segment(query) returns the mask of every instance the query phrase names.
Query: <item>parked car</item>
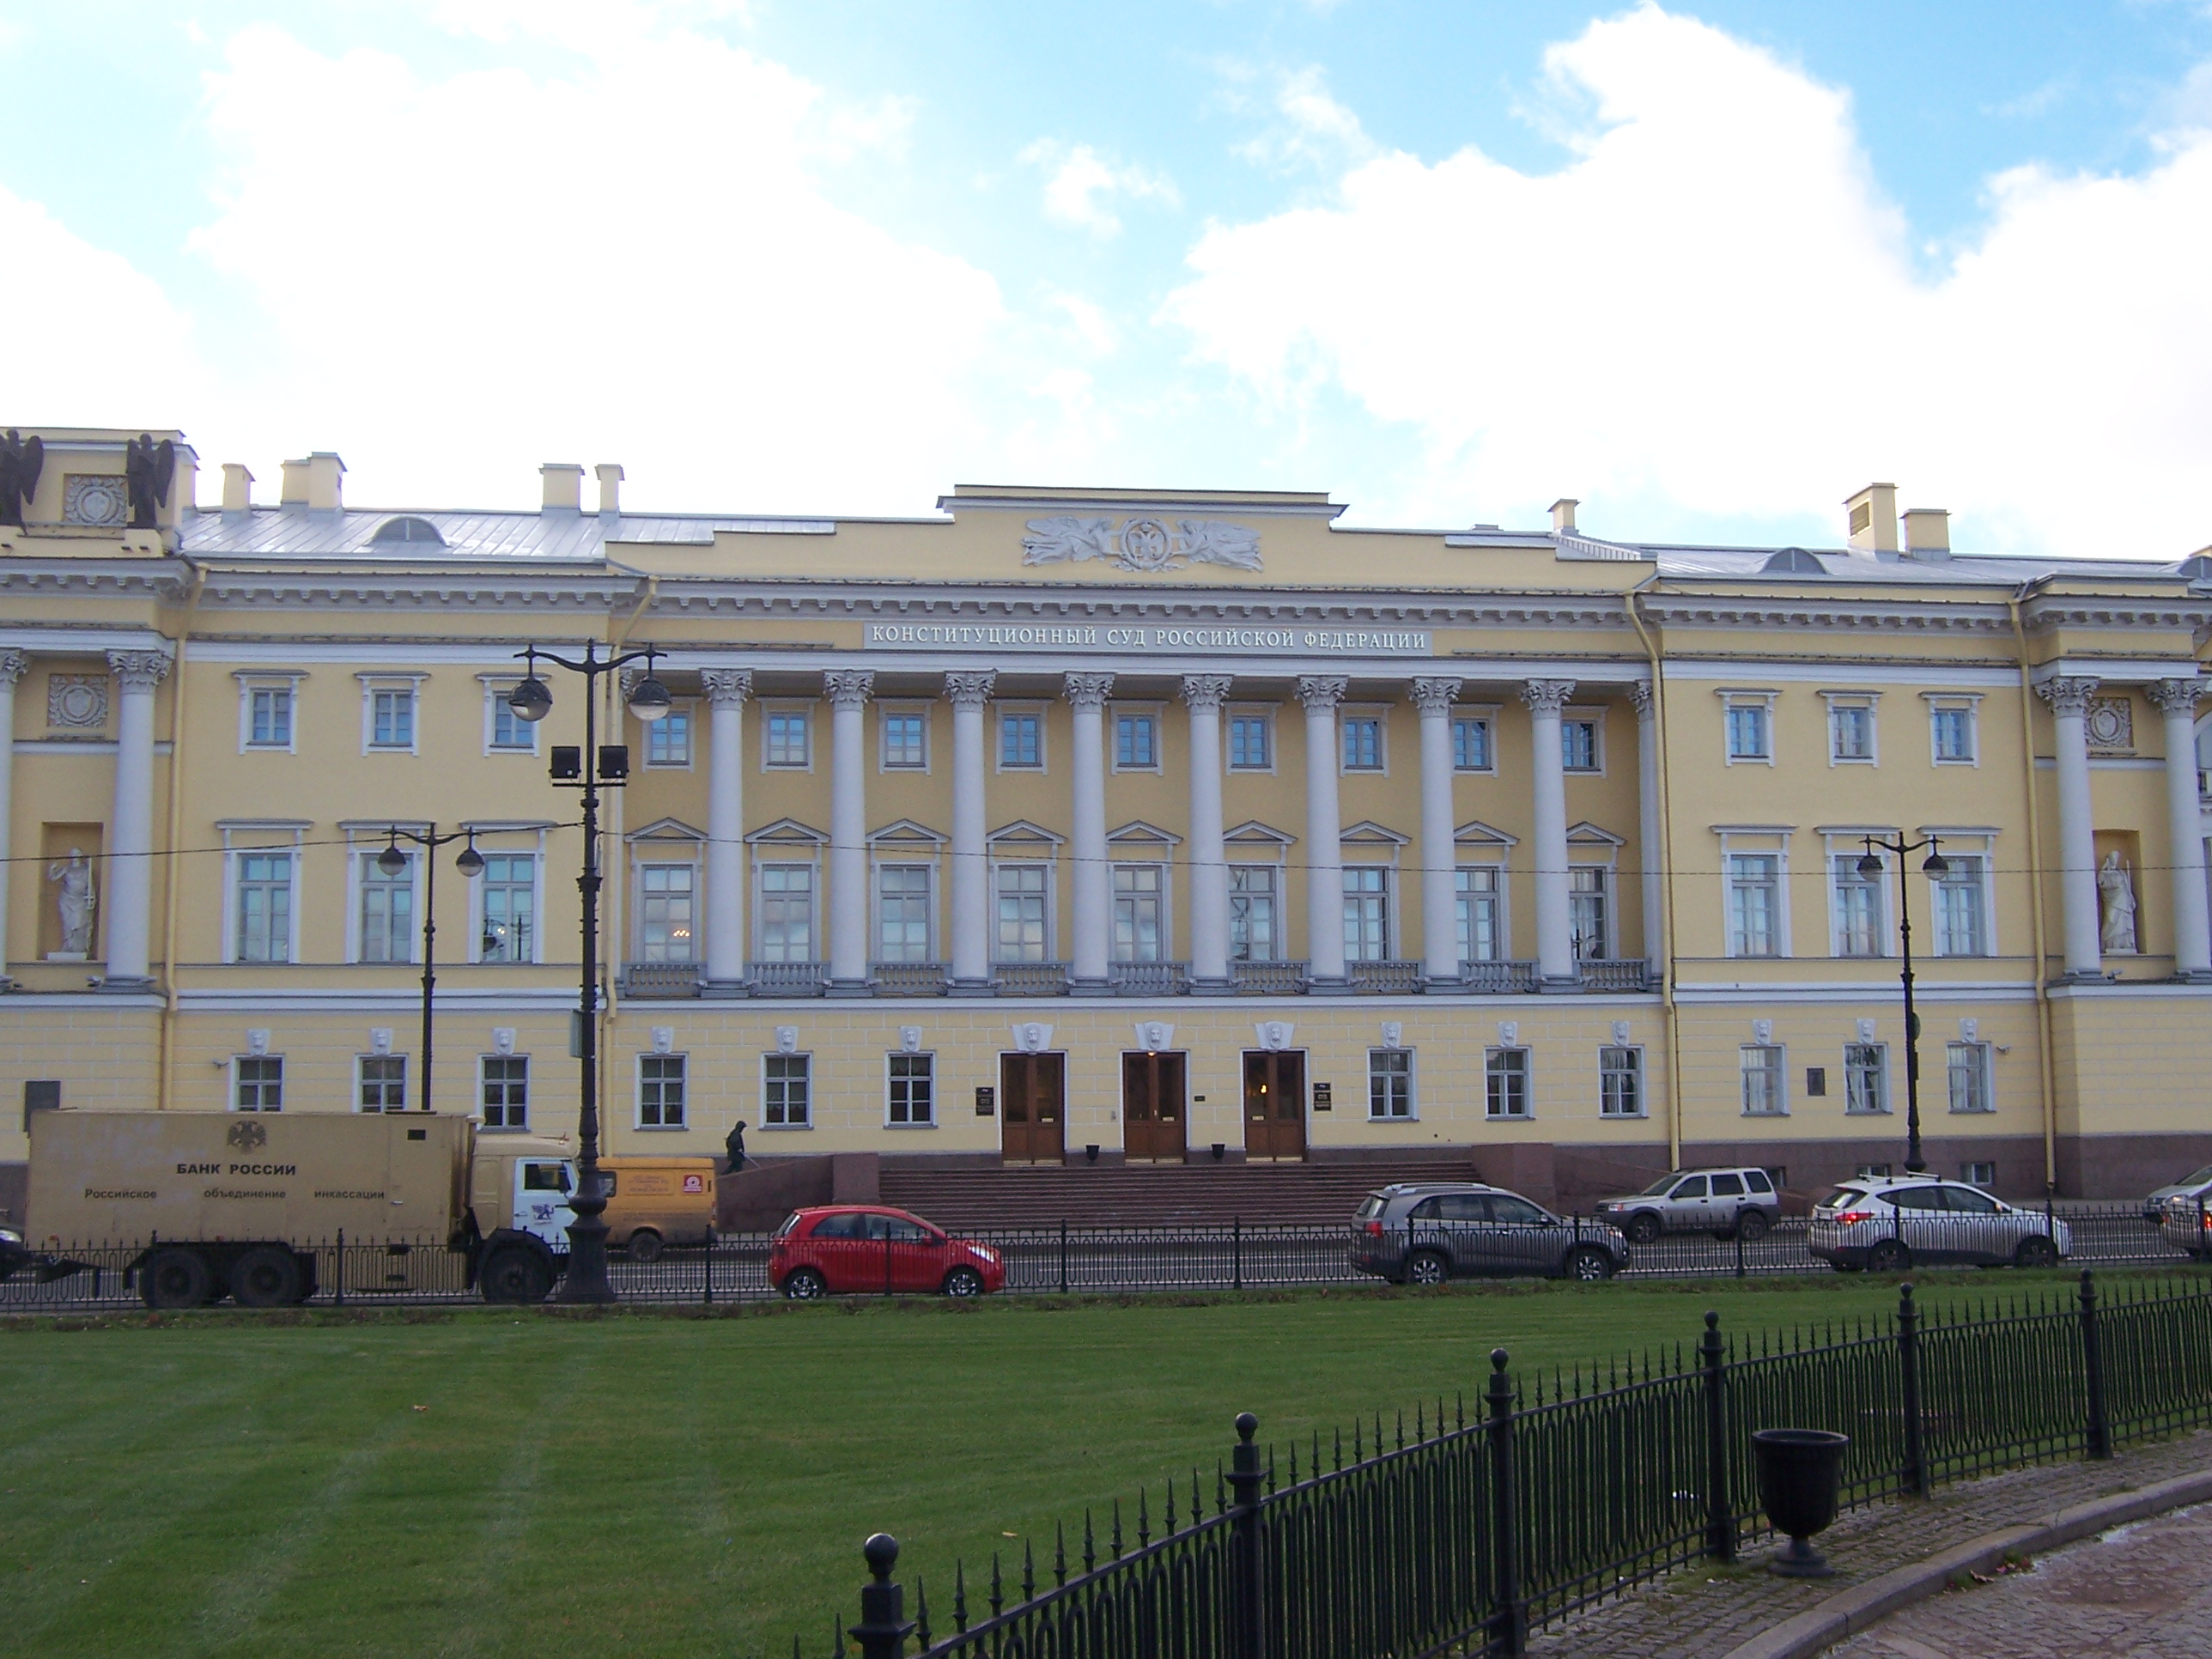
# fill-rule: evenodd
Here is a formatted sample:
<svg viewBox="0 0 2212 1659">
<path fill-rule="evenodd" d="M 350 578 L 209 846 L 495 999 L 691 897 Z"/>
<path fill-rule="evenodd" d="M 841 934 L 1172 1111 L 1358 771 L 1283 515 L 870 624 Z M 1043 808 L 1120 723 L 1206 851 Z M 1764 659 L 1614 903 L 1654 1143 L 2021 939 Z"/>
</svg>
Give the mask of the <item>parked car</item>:
<svg viewBox="0 0 2212 1659">
<path fill-rule="evenodd" d="M 811 1299 L 831 1294 L 921 1292 L 969 1297 L 1003 1288 L 1004 1267 L 999 1251 L 973 1241 L 954 1238 L 921 1217 L 904 1211 L 876 1206 L 833 1205 L 798 1210 L 786 1218 L 773 1237 L 769 1265 L 770 1282 L 792 1299 Z"/>
<path fill-rule="evenodd" d="M 2071 1254 L 2069 1225 L 2036 1211 L 2015 1209 L 1972 1185 L 1929 1176 L 1859 1177 L 1832 1190 L 1815 1204 L 1807 1233 L 1809 1251 L 1839 1271 L 1901 1272 L 1917 1263 L 1928 1265 L 2014 1265 L 2025 1267 L 2048 1267 Z"/>
<path fill-rule="evenodd" d="M 2212 1206 L 2212 1165 L 2204 1166 L 2183 1177 L 2180 1181 L 2154 1190 L 2145 1200 L 2145 1219 L 2154 1226 L 2163 1224 L 2169 1215 L 2184 1209 L 2190 1212 L 2193 1224 L 2200 1200 Z"/>
<path fill-rule="evenodd" d="M 1666 1231 L 1709 1231 L 1722 1240 L 1741 1235 L 1747 1242 L 1762 1238 L 1781 1218 L 1780 1198 L 1766 1172 L 1759 1168 L 1739 1167 L 1675 1171 L 1656 1180 L 1638 1194 L 1603 1200 L 1593 1206 L 1594 1214 L 1622 1230 L 1633 1244 L 1652 1244 Z"/>
<path fill-rule="evenodd" d="M 2201 1211 L 2196 1200 L 2186 1198 L 2172 1202 L 2160 1218 L 2160 1230 L 2166 1242 L 2186 1253 L 2193 1260 L 2202 1260 L 2212 1255 L 2212 1204 Z"/>
<path fill-rule="evenodd" d="M 1519 1194 L 1478 1182 L 1395 1183 L 1367 1194 L 1356 1212 L 1352 1228 L 1351 1261 L 1356 1269 L 1400 1283 L 1437 1285 L 1453 1276 L 1559 1275 L 1588 1281 L 1607 1280 L 1630 1263 L 1629 1248 L 1617 1230 L 1602 1223 L 1565 1221 Z"/>
</svg>

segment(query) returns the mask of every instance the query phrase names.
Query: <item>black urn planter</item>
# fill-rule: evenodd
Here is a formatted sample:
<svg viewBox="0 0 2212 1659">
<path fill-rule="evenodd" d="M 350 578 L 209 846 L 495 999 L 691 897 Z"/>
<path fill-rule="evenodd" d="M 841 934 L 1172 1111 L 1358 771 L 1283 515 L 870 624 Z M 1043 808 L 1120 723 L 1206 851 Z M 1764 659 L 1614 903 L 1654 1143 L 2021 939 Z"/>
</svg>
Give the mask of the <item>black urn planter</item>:
<svg viewBox="0 0 2212 1659">
<path fill-rule="evenodd" d="M 1850 1443 L 1847 1435 L 1816 1430 L 1783 1428 L 1757 1431 L 1752 1437 L 1762 1505 L 1773 1525 L 1791 1540 L 1769 1561 L 1769 1571 L 1789 1577 L 1828 1577 L 1833 1570 L 1808 1540 L 1832 1523 L 1837 1513 L 1843 1455 Z"/>
</svg>

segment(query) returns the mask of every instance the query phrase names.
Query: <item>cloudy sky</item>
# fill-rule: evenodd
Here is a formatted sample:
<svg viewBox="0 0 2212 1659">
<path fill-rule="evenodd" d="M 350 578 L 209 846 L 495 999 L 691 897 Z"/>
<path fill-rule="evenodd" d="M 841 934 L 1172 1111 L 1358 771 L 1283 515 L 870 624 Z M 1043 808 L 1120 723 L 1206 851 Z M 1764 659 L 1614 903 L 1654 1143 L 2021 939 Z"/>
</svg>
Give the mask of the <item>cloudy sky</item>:
<svg viewBox="0 0 2212 1659">
<path fill-rule="evenodd" d="M 1638 538 L 1837 541 L 1844 495 L 1871 478 L 1894 478 L 1908 504 L 1949 507 L 1959 547 L 2178 557 L 2212 541 L 2212 6 L 2196 0 L 1711 1 L 1694 10 L 1499 0 L 1121 0 L 1097 6 L 975 0 L 0 0 L 0 314 L 8 319 L 0 420 L 185 428 L 207 464 L 245 460 L 270 495 L 283 457 L 337 449 L 357 505 L 531 506 L 539 461 L 623 462 L 637 508 L 915 514 L 957 482 L 1328 489 L 1364 524 L 1536 523 L 1554 495 L 1579 495 L 1586 527 Z"/>
</svg>

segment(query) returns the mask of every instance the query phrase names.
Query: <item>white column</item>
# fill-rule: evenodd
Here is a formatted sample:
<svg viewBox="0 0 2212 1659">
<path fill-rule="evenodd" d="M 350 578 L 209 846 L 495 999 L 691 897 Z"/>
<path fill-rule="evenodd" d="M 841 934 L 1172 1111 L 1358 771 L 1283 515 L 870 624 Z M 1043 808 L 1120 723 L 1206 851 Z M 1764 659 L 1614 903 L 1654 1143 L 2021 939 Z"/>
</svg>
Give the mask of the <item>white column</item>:
<svg viewBox="0 0 2212 1659">
<path fill-rule="evenodd" d="M 1228 877 L 1223 837 L 1224 829 L 1220 713 L 1232 683 L 1228 675 L 1186 675 L 1181 682 L 1189 721 L 1190 975 L 1194 988 L 1225 990 L 1232 988 L 1228 962 Z"/>
<path fill-rule="evenodd" d="M 113 799 L 106 860 L 106 889 L 100 906 L 106 911 L 106 981 L 116 989 L 140 989 L 149 976 L 155 693 L 170 667 L 170 657 L 160 652 L 109 652 L 108 661 L 118 682 L 118 746 Z"/>
<path fill-rule="evenodd" d="M 1576 689 L 1574 681 L 1529 680 L 1519 693 L 1531 717 L 1533 842 L 1540 990 L 1573 989 L 1577 979 L 1572 948 L 1561 724 L 1562 708 Z"/>
<path fill-rule="evenodd" d="M 1643 926 L 1645 958 L 1654 981 L 1662 975 L 1665 927 L 1665 902 L 1657 701 L 1652 684 L 1641 682 L 1631 688 L 1630 697 L 1638 716 L 1639 838 Z"/>
<path fill-rule="evenodd" d="M 874 678 L 871 672 L 847 670 L 825 672 L 823 688 L 833 710 L 829 910 L 830 988 L 832 994 L 865 995 L 869 983 L 868 920 L 869 906 L 865 795 L 866 726 L 865 712 Z"/>
<path fill-rule="evenodd" d="M 1450 714 L 1463 685 L 1458 678 L 1419 677 L 1412 680 L 1412 691 L 1419 714 L 1420 778 L 1419 817 L 1425 975 L 1429 990 L 1445 990 L 1461 985 L 1463 973 L 1457 942 L 1455 879 L 1456 854 Z"/>
<path fill-rule="evenodd" d="M 7 983 L 7 926 L 12 866 L 7 861 L 11 854 L 13 709 L 16 684 L 30 665 L 27 654 L 16 649 L 0 649 L 0 986 Z"/>
<path fill-rule="evenodd" d="M 2208 915 L 2208 896 L 2196 755 L 2195 712 L 2204 689 L 2194 678 L 2162 680 L 2147 689 L 2164 716 L 2173 892 L 2176 976 L 2193 980 L 2212 979 L 2212 915 Z"/>
<path fill-rule="evenodd" d="M 746 977 L 747 945 L 744 919 L 747 877 L 743 836 L 743 708 L 752 684 L 749 671 L 707 668 L 700 677 L 709 706 L 708 762 L 708 843 L 706 853 L 706 977 L 709 988 L 726 994 L 735 991 Z"/>
<path fill-rule="evenodd" d="M 2047 679 L 2036 688 L 2052 709 L 2054 720 L 2065 974 L 2091 978 L 2101 975 L 2101 945 L 2094 835 L 2094 820 L 2086 728 L 2086 707 L 2100 682 L 2084 676 Z"/>
<path fill-rule="evenodd" d="M 952 789 L 950 892 L 951 967 L 953 989 L 972 993 L 988 991 L 991 976 L 985 750 L 985 708 L 995 686 L 994 672 L 948 673 L 945 678 L 945 693 L 952 708 Z"/>
<path fill-rule="evenodd" d="M 1346 984 L 1339 786 L 1340 758 L 1337 710 L 1348 683 L 1342 677 L 1306 676 L 1297 680 L 1297 693 L 1306 712 L 1307 870 L 1309 982 L 1321 989 L 1340 988 Z"/>
<path fill-rule="evenodd" d="M 1112 690 L 1114 676 L 1103 673 L 1067 673 L 1063 692 L 1072 708 L 1071 848 L 1074 939 L 1071 957 L 1071 988 L 1077 993 L 1102 993 L 1109 988 L 1109 939 L 1111 914 L 1111 877 L 1105 835 L 1103 706 Z"/>
</svg>

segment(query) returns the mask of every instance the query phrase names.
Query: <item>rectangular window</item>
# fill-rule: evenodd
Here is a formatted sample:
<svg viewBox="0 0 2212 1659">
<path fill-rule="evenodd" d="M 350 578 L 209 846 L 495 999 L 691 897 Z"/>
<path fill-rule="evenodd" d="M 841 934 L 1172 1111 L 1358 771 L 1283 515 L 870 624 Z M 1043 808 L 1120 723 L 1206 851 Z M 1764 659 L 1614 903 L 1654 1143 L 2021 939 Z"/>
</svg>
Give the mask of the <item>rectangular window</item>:
<svg viewBox="0 0 2212 1659">
<path fill-rule="evenodd" d="M 881 718 L 882 766 L 884 769 L 926 769 L 927 764 L 925 715 L 919 712 L 886 710 Z"/>
<path fill-rule="evenodd" d="M 1459 959 L 1463 962 L 1504 960 L 1506 950 L 1502 914 L 1502 872 L 1497 866 L 1476 866 L 1458 867 L 1455 872 L 1455 922 Z"/>
<path fill-rule="evenodd" d="M 1153 963 L 1164 959 L 1164 868 L 1149 865 L 1116 865 L 1113 870 L 1114 961 L 1123 963 Z"/>
<path fill-rule="evenodd" d="M 1152 714 L 1123 714 L 1117 715 L 1115 724 L 1115 769 L 1153 769 L 1158 766 L 1157 719 Z"/>
<path fill-rule="evenodd" d="M 1593 773 L 1599 770 L 1598 723 L 1591 719 L 1566 719 L 1561 722 L 1562 754 L 1563 769 L 1569 772 Z"/>
<path fill-rule="evenodd" d="M 495 684 L 489 690 L 491 714 L 490 746 L 493 750 L 534 752 L 536 746 L 536 726 L 516 713 L 507 701 L 513 687 Z"/>
<path fill-rule="evenodd" d="M 289 749 L 292 742 L 293 714 L 293 690 L 289 687 L 258 687 L 250 690 L 249 746 Z"/>
<path fill-rule="evenodd" d="M 411 750 L 414 745 L 416 692 L 412 688 L 372 690 L 371 746 L 374 748 Z"/>
<path fill-rule="evenodd" d="M 878 868 L 878 961 L 888 963 L 926 963 L 931 961 L 931 868 L 927 866 L 884 866 Z"/>
<path fill-rule="evenodd" d="M 1388 869 L 1381 866 L 1362 866 L 1343 867 L 1345 945 L 1348 961 L 1382 961 L 1390 959 L 1390 940 Z"/>
<path fill-rule="evenodd" d="M 648 963 L 687 963 L 696 960 L 694 941 L 696 870 L 692 865 L 645 865 L 640 868 L 639 960 Z"/>
<path fill-rule="evenodd" d="M 1630 1118 L 1644 1116 L 1642 1048 L 1628 1046 L 1606 1046 L 1600 1048 L 1601 1115 L 1610 1118 Z"/>
<path fill-rule="evenodd" d="M 1491 1118 L 1525 1118 L 1529 1115 L 1528 1098 L 1529 1071 L 1529 1049 L 1518 1047 L 1492 1047 L 1486 1050 L 1486 1113 Z"/>
<path fill-rule="evenodd" d="M 1002 712 L 1000 718 L 1000 769 L 1038 769 L 1042 767 L 1042 716 L 1035 712 Z"/>
<path fill-rule="evenodd" d="M 1961 1180 L 1966 1183 L 1986 1189 L 1993 1188 L 1995 1182 L 1995 1165 L 1993 1161 L 1971 1161 L 1961 1164 Z"/>
<path fill-rule="evenodd" d="M 888 1055 L 887 1122 L 892 1126 L 927 1127 L 934 1125 L 933 1054 L 899 1053 Z"/>
<path fill-rule="evenodd" d="M 653 767 L 687 768 L 692 763 L 692 717 L 690 709 L 672 707 L 665 716 L 647 724 L 647 765 Z"/>
<path fill-rule="evenodd" d="M 479 883 L 482 930 L 479 943 L 480 961 L 527 962 L 535 961 L 535 854 L 486 854 Z"/>
<path fill-rule="evenodd" d="M 763 1056 L 763 1124 L 773 1127 L 805 1127 L 811 1125 L 811 1055 L 779 1054 Z"/>
<path fill-rule="evenodd" d="M 1048 960 L 1047 866 L 1035 862 L 1000 865 L 996 870 L 997 930 L 994 960 L 1004 963 L 1042 962 Z"/>
<path fill-rule="evenodd" d="M 1979 855 L 1945 855 L 1947 870 L 1933 882 L 1936 955 L 1946 957 L 1983 957 L 1990 952 L 1984 899 L 1985 859 Z"/>
<path fill-rule="evenodd" d="M 1973 763 L 1977 757 L 1976 708 L 1971 704 L 1949 705 L 1939 704 L 1930 707 L 1932 758 L 1938 763 Z"/>
<path fill-rule="evenodd" d="M 769 865 L 762 866 L 759 918 L 762 961 L 808 963 L 817 960 L 812 933 L 814 870 L 811 865 Z"/>
<path fill-rule="evenodd" d="M 811 765 L 809 713 L 805 710 L 767 711 L 763 721 L 764 741 L 764 763 L 767 767 L 803 769 Z"/>
<path fill-rule="evenodd" d="M 412 909 L 415 870 L 414 854 L 405 854 L 405 866 L 397 876 L 386 874 L 379 863 L 381 853 L 360 854 L 360 898 L 358 960 L 366 963 L 410 962 L 414 933 Z"/>
<path fill-rule="evenodd" d="M 647 1054 L 639 1056 L 638 1128 L 683 1128 L 686 1121 L 687 1056 L 673 1054 Z"/>
<path fill-rule="evenodd" d="M 485 1055 L 480 1057 L 480 1082 L 481 1121 L 483 1128 L 518 1131 L 528 1128 L 529 1061 L 527 1055 Z"/>
<path fill-rule="evenodd" d="M 237 854 L 235 961 L 246 962 L 289 962 L 292 855 L 289 852 L 251 852 Z"/>
<path fill-rule="evenodd" d="M 1778 1045 L 1742 1045 L 1740 1054 L 1743 1114 L 1749 1115 L 1781 1115 L 1786 1111 L 1784 1086 L 1784 1051 Z"/>
<path fill-rule="evenodd" d="M 1887 1051 L 1885 1044 L 1856 1042 L 1846 1045 L 1844 1054 L 1847 1113 L 1856 1115 L 1887 1113 L 1889 1109 L 1887 1089 Z"/>
<path fill-rule="evenodd" d="M 1994 1110 L 1990 1079 L 1990 1046 L 1985 1042 L 1960 1041 L 1947 1044 L 1947 1074 L 1949 1109 L 1954 1113 L 1987 1113 Z"/>
<path fill-rule="evenodd" d="M 1837 854 L 1832 859 L 1835 939 L 1837 955 L 1850 957 L 1881 957 L 1886 955 L 1887 931 L 1884 922 L 1881 875 L 1861 873 L 1857 854 Z"/>
<path fill-rule="evenodd" d="M 1612 955 L 1609 921 L 1609 871 L 1603 866 L 1579 866 L 1570 868 L 1571 929 L 1574 956 L 1577 960 L 1607 960 Z"/>
<path fill-rule="evenodd" d="M 1230 769 L 1267 771 L 1273 765 L 1271 720 L 1266 714 L 1238 714 L 1230 720 Z"/>
<path fill-rule="evenodd" d="M 1371 1048 L 1369 1052 L 1370 1114 L 1371 1120 L 1407 1120 L 1415 1116 L 1412 1051 L 1395 1048 Z"/>
<path fill-rule="evenodd" d="M 1734 957 L 1772 957 L 1780 955 L 1779 860 L 1771 854 L 1731 854 L 1728 860 L 1729 954 Z"/>
<path fill-rule="evenodd" d="M 1486 717 L 1455 717 L 1451 726 L 1454 768 L 1455 771 L 1487 772 L 1494 767 L 1491 720 Z"/>
<path fill-rule="evenodd" d="M 1771 759 L 1769 709 L 1765 704 L 1730 704 L 1726 712 L 1727 757 L 1731 760 L 1768 760 Z"/>
<path fill-rule="evenodd" d="M 1380 771 L 1382 768 L 1382 727 L 1380 717 L 1368 716 L 1346 717 L 1342 723 L 1342 771 Z"/>
<path fill-rule="evenodd" d="M 1281 946 L 1278 924 L 1277 869 L 1266 866 L 1231 866 L 1230 871 L 1230 956 L 1235 961 L 1262 962 L 1280 959 Z"/>
<path fill-rule="evenodd" d="M 356 1109 L 365 1113 L 400 1112 L 406 1110 L 406 1057 L 387 1054 L 357 1056 Z"/>
<path fill-rule="evenodd" d="M 1837 762 L 1872 762 L 1875 758 L 1874 708 L 1864 705 L 1838 704 L 1830 708 L 1831 760 Z"/>
<path fill-rule="evenodd" d="M 243 1112 L 276 1112 L 283 1109 L 283 1056 L 238 1056 L 234 1062 L 234 1080 L 233 1109 Z"/>
</svg>

